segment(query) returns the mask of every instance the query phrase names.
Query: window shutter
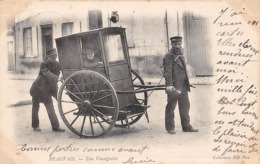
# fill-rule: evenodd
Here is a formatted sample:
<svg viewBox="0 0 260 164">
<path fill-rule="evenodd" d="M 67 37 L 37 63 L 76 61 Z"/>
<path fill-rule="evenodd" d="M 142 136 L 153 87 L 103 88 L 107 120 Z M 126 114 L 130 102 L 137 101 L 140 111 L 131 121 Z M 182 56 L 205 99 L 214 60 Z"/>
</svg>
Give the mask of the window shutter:
<svg viewBox="0 0 260 164">
<path fill-rule="evenodd" d="M 74 22 L 73 33 L 77 33 L 81 32 L 81 22 Z"/>
<path fill-rule="evenodd" d="M 89 30 L 98 29 L 96 28 L 101 28 L 103 27 L 102 16 L 102 12 L 99 10 L 90 10 L 88 11 L 89 19 Z"/>
<path fill-rule="evenodd" d="M 53 31 L 53 37 L 56 38 L 63 36 L 62 35 L 62 24 L 60 23 L 56 23 L 58 24 L 55 24 L 53 29 L 54 33 Z"/>
<path fill-rule="evenodd" d="M 33 57 L 37 57 L 38 55 L 38 45 L 37 40 L 38 42 L 37 33 L 37 27 L 32 27 L 32 55 Z"/>
</svg>

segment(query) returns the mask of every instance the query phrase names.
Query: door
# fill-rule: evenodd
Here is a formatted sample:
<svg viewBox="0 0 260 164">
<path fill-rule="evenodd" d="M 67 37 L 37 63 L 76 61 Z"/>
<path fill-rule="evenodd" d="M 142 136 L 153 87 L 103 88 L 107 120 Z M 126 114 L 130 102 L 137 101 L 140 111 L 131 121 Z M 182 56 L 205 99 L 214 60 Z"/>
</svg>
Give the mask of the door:
<svg viewBox="0 0 260 164">
<path fill-rule="evenodd" d="M 116 91 L 120 91 L 133 90 L 133 85 L 130 72 L 130 67 L 128 63 L 127 55 L 126 43 L 121 33 L 117 32 L 113 33 L 110 33 L 104 34 L 103 38 L 104 48 L 106 60 L 108 67 L 108 77 L 109 79 Z M 128 105 L 134 104 L 135 103 L 135 99 L 134 94 L 120 94 L 122 95 L 118 95 L 119 105 L 120 109 Z"/>
<path fill-rule="evenodd" d="M 184 28 L 184 34 L 185 46 L 187 53 L 187 59 L 188 63 L 193 69 L 197 77 L 198 76 L 206 76 L 213 75 L 212 55 L 211 50 L 210 38 L 208 24 L 208 19 L 201 17 L 196 17 L 191 13 L 185 13 L 184 16 L 184 24 L 183 22 Z"/>
<path fill-rule="evenodd" d="M 42 51 L 43 59 L 46 59 L 46 52 L 51 49 L 53 48 L 53 30 L 52 25 L 45 25 L 47 26 L 43 26 L 41 27 L 42 37 Z"/>
</svg>

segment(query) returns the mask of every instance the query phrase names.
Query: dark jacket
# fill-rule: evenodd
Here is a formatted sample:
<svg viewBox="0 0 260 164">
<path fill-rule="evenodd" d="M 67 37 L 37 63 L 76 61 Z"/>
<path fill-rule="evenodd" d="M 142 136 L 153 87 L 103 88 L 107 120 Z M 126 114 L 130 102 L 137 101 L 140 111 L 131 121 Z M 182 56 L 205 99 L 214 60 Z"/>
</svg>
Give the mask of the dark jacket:
<svg viewBox="0 0 260 164">
<path fill-rule="evenodd" d="M 176 54 L 178 53 L 174 53 L 171 49 L 169 52 L 167 52 L 163 60 L 164 73 L 165 83 L 166 86 L 174 86 L 177 90 L 182 91 L 184 86 L 185 87 L 186 87 L 188 92 L 189 90 L 190 92 L 190 86 L 189 81 L 186 70 L 186 66 L 182 53 Z"/>
<path fill-rule="evenodd" d="M 43 76 L 42 70 L 51 70 L 49 71 L 58 77 L 60 75 L 60 71 L 61 69 L 58 62 L 57 61 L 53 62 L 47 61 L 45 62 L 43 62 L 40 67 L 40 71 L 37 78 L 33 83 L 30 89 L 30 92 L 31 96 L 41 102 L 44 102 L 49 100 L 51 96 L 57 98 L 58 87 L 57 80 L 44 75 Z"/>
<path fill-rule="evenodd" d="M 98 63 L 100 62 L 99 59 L 94 57 L 94 59 L 93 60 L 87 59 L 83 61 L 83 67 L 85 68 L 92 69 L 97 67 L 103 64 Z"/>
</svg>

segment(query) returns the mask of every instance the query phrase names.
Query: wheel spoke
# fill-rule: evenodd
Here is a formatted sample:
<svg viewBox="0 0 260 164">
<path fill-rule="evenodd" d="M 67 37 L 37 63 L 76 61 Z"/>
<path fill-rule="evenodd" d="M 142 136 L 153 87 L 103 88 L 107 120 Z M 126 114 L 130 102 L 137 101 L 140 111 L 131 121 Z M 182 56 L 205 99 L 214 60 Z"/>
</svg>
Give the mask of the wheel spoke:
<svg viewBox="0 0 260 164">
<path fill-rule="evenodd" d="M 86 116 L 86 114 L 83 119 L 83 121 L 80 133 L 82 136 L 83 129 L 85 124 Z"/>
<path fill-rule="evenodd" d="M 104 127 L 103 126 L 96 115 L 95 114 L 92 110 L 90 110 L 93 115 L 98 122 L 103 131 L 105 131 Z"/>
<path fill-rule="evenodd" d="M 134 82 L 138 77 L 136 75 L 135 78 L 134 77 L 132 81 Z"/>
<path fill-rule="evenodd" d="M 70 113 L 79 109 L 80 108 L 76 108 L 67 112 L 63 113 L 63 115 Z"/>
<path fill-rule="evenodd" d="M 61 102 L 68 103 L 79 104 L 83 103 L 81 102 L 69 101 L 67 101 L 61 100 Z"/>
<path fill-rule="evenodd" d="M 113 94 L 108 94 L 110 95 L 107 95 L 98 99 L 94 101 L 91 102 L 94 103 L 98 101 L 102 100 L 112 95 Z"/>
<path fill-rule="evenodd" d="M 91 127 L 92 136 L 94 136 L 94 130 L 92 122 L 91 115 L 89 115 L 89 119 Z"/>
<path fill-rule="evenodd" d="M 93 83 L 94 80 L 91 78 L 91 82 L 90 87 L 89 96 L 88 98 L 89 100 L 92 93 L 92 91 L 93 87 L 92 89 Z"/>
<path fill-rule="evenodd" d="M 68 84 L 70 83 L 66 84 L 66 86 L 74 86 L 74 84 Z M 96 83 L 92 83 L 95 84 L 96 85 L 97 84 L 101 84 L 103 82 L 94 82 Z M 83 84 L 77 84 L 78 88 L 80 86 L 83 86 Z M 86 85 L 90 85 L 91 83 L 86 83 Z"/>
<path fill-rule="evenodd" d="M 141 105 L 146 101 L 143 99 L 136 99 L 139 101 L 140 105 Z"/>
<path fill-rule="evenodd" d="M 90 100 L 92 100 L 100 91 L 105 84 L 104 82 L 95 94 Z"/>
<path fill-rule="evenodd" d="M 85 101 L 81 99 L 72 92 L 68 90 L 65 88 L 63 89 L 65 90 L 70 93 L 70 94 L 78 99 L 78 100 L 83 101 Z"/>
<path fill-rule="evenodd" d="M 80 112 L 72 122 L 70 125 L 72 126 L 78 118 L 83 112 L 84 111 L 86 110 L 82 109 Z"/>
<path fill-rule="evenodd" d="M 111 109 L 115 109 L 115 107 L 108 106 L 98 105 L 91 105 L 95 107 L 106 108 Z"/>
<path fill-rule="evenodd" d="M 78 91 L 81 95 L 83 99 L 85 99 L 78 87 L 74 80 L 73 79 L 72 77 L 71 80 Z"/>
<path fill-rule="evenodd" d="M 88 91 L 87 93 L 87 88 L 85 83 L 85 79 L 84 78 L 83 73 L 81 74 L 83 85 L 84 85 L 85 93 L 85 98 L 86 100 L 88 96 L 87 95 Z"/>
<path fill-rule="evenodd" d="M 106 118 L 110 121 L 112 122 L 114 120 L 112 120 L 108 117 L 96 109 L 92 106 L 92 109 Z"/>
</svg>

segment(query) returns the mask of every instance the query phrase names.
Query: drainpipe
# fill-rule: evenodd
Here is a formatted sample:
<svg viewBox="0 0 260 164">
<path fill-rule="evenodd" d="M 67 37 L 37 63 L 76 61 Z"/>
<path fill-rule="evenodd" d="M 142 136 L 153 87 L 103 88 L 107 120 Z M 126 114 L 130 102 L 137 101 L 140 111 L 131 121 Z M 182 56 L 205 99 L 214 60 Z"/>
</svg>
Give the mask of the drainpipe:
<svg viewBox="0 0 260 164">
<path fill-rule="evenodd" d="M 109 13 L 108 14 L 108 27 L 111 27 L 111 25 Z"/>
<path fill-rule="evenodd" d="M 165 12 L 165 21 L 166 33 L 167 47 L 168 52 L 169 50 L 169 38 L 168 25 L 167 11 L 166 9 Z"/>
<path fill-rule="evenodd" d="M 18 40 L 16 35 L 18 35 L 18 32 L 16 31 L 18 31 L 16 22 L 15 21 L 13 29 L 14 35 L 14 42 L 13 46 L 14 50 L 14 72 L 17 73 L 17 59 L 16 59 L 17 57 L 16 52 L 17 52 L 16 45 L 17 41 L 18 43 L 17 39 Z"/>
<path fill-rule="evenodd" d="M 179 16 L 177 11 L 177 26 L 178 32 L 178 36 L 180 36 L 179 25 Z"/>
<path fill-rule="evenodd" d="M 133 18 L 135 11 L 133 11 L 131 15 L 131 19 L 132 33 L 132 41 L 134 44 L 134 18 Z"/>
</svg>

